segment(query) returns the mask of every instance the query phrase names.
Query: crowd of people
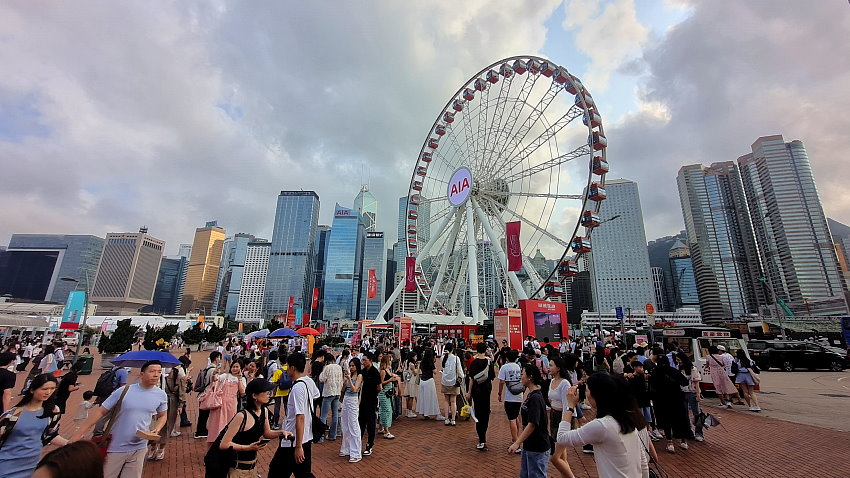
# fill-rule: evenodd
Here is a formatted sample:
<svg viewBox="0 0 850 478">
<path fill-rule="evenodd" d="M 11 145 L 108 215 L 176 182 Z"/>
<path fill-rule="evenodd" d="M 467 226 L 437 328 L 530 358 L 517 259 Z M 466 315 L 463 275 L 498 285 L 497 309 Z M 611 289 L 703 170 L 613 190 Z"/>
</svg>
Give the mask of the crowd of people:
<svg viewBox="0 0 850 478">
<path fill-rule="evenodd" d="M 644 344 L 628 347 L 618 340 L 540 341 L 527 336 L 520 350 L 489 340 L 468 347 L 463 338 L 418 337 L 400 344 L 391 336 L 366 338 L 360 348 L 345 347 L 337 353 L 319 346 L 309 354 L 300 343 L 259 340 L 250 343 L 235 339 L 222 342 L 201 359 L 205 364 L 193 370 L 191 353 L 187 348 L 176 365 L 151 361 L 142 366 L 137 382 L 129 383 L 127 369 L 116 367 L 102 374 L 93 390 L 80 390 L 78 382 L 81 361 L 65 365 L 61 344 L 10 343 L 0 355 L 0 388 L 4 413 L 0 418 L 0 467 L 8 477 L 61 476 L 57 471 L 73 446 L 81 456 L 97 456 L 103 477 L 140 477 L 146 460 L 164 460 L 169 439 L 180 435 L 182 427 L 192 427 L 186 408 L 192 392 L 199 406 L 193 436 L 210 444 L 205 460 L 207 476 L 256 477 L 257 453 L 273 439 L 280 440 L 269 466 L 269 476 L 312 476 L 312 446 L 340 440 L 339 456 L 354 464 L 376 452 L 376 437 L 394 440 L 394 422 L 400 419 L 434 420 L 450 427 L 469 417 L 475 422 L 476 450 L 487 453 L 492 398 L 494 391 L 508 421 L 511 443 L 508 452 L 520 455 L 520 476 L 547 476 L 550 464 L 563 477 L 573 477 L 566 448 L 581 445 L 583 452 L 594 455 L 601 476 L 645 477 L 655 454 L 654 442 L 663 441 L 667 451 L 687 450 L 691 441 L 704 441 L 704 414 L 701 409 L 701 371 L 673 341 L 665 349 Z M 713 345 L 709 350 L 707 367 L 724 408 L 745 400 L 752 411 L 760 410 L 753 388 L 758 382 L 758 370 L 741 350 L 734 356 Z M 25 359 L 33 364 L 20 399 L 12 407 L 11 389 Z M 59 418 L 73 412 L 73 430 L 58 431 Z M 84 398 L 75 410 L 65 410 L 70 396 L 77 391 Z M 59 446 L 42 457 L 43 446 Z M 105 455 L 87 453 L 88 444 Z M 79 441 L 91 432 L 94 442 Z M 583 416 L 592 409 L 593 421 Z"/>
</svg>

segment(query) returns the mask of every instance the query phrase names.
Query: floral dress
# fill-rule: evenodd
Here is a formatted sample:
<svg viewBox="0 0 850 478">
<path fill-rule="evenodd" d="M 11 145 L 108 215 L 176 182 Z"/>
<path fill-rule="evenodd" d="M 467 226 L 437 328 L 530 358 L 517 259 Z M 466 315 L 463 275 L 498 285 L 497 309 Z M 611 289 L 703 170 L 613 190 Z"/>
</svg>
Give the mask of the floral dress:
<svg viewBox="0 0 850 478">
<path fill-rule="evenodd" d="M 392 391 L 394 386 L 394 382 L 389 382 L 384 384 L 382 389 L 378 396 L 379 402 L 379 421 L 381 426 L 388 428 L 392 426 L 393 411 L 392 398 L 387 396 L 387 392 Z M 385 372 L 389 375 L 389 371 Z"/>
</svg>

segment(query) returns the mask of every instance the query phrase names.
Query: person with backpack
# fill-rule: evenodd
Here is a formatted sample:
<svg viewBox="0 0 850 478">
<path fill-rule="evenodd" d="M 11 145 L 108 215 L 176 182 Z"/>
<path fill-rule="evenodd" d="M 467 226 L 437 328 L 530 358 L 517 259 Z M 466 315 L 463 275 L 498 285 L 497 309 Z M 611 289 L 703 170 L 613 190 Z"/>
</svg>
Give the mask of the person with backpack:
<svg viewBox="0 0 850 478">
<path fill-rule="evenodd" d="M 318 388 L 306 372 L 306 357 L 300 353 L 292 353 L 287 358 L 287 372 L 293 381 L 290 391 L 283 430 L 287 433 L 294 436 L 294 440 L 282 440 L 270 463 L 268 476 L 275 477 L 281 476 L 288 477 L 294 474 L 295 478 L 306 477 L 312 477 L 312 459 L 311 446 L 314 440 L 313 431 L 313 416 L 314 402 L 321 396 Z"/>
<path fill-rule="evenodd" d="M 522 403 L 525 387 L 521 382 L 521 370 L 520 366 L 517 362 L 518 354 L 517 350 L 510 350 L 506 355 L 507 361 L 499 370 L 498 376 L 499 380 L 498 400 L 501 402 L 504 395 L 504 407 L 510 427 L 512 442 L 517 440 L 521 427 L 519 419 L 520 409 Z"/>
<path fill-rule="evenodd" d="M 457 405 L 456 398 L 461 393 L 460 386 L 464 377 L 463 369 L 460 358 L 454 354 L 454 343 L 448 342 L 444 347 L 445 352 L 441 362 L 442 367 L 441 380 L 441 391 L 447 403 L 447 412 L 445 422 L 445 426 L 456 426 Z"/>
<path fill-rule="evenodd" d="M 219 351 L 214 351 L 210 353 L 208 366 L 199 372 L 194 385 L 194 391 L 199 393 L 198 400 L 201 401 L 202 396 L 212 384 L 212 377 L 216 375 L 217 371 L 220 367 L 222 355 Z M 195 434 L 194 438 L 199 439 L 204 438 L 208 438 L 209 434 L 207 427 L 210 411 L 209 409 L 199 409 Z"/>
<path fill-rule="evenodd" d="M 289 394 L 294 383 L 289 373 L 289 367 L 287 363 L 288 355 L 284 353 L 280 357 L 279 363 L 283 364 L 279 366 L 271 376 L 270 381 L 277 386 L 274 395 L 275 403 L 272 420 L 273 420 L 272 426 L 276 429 L 280 428 L 281 421 L 285 416 L 287 408 Z M 281 410 L 283 410 L 283 416 L 281 416 Z"/>
<path fill-rule="evenodd" d="M 129 377 L 129 373 L 125 368 L 114 366 L 109 371 L 105 372 L 99 377 L 97 382 L 93 391 L 95 397 L 97 397 L 95 401 L 95 406 L 100 405 L 117 389 L 125 385 Z M 97 437 L 101 436 L 108 420 L 107 416 L 98 421 L 95 425 L 93 433 L 93 437 Z"/>
</svg>

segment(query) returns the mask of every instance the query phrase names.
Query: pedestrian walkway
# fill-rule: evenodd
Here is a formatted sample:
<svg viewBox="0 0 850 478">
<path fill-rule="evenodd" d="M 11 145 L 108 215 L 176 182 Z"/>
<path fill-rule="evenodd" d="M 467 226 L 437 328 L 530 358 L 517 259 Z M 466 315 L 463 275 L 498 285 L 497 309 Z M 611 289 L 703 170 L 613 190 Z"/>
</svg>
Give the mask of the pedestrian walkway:
<svg viewBox="0 0 850 478">
<path fill-rule="evenodd" d="M 692 477 L 711 476 L 728 478 L 779 477 L 796 477 L 815 473 L 819 477 L 846 477 L 846 432 L 792 423 L 757 415 L 748 411 L 721 410 L 710 406 L 717 401 L 708 397 L 703 403 L 707 410 L 721 418 L 722 426 L 706 430 L 706 442 L 692 443 L 689 450 L 670 455 L 661 446 L 657 447 L 662 464 L 670 477 Z M 520 456 L 507 454 L 510 435 L 502 404 L 497 402 L 494 394 L 493 409 L 488 436 L 489 451 L 480 452 L 475 449 L 477 441 L 473 423 L 459 421 L 456 427 L 447 427 L 440 422 L 401 418 L 393 424 L 394 441 L 377 436 L 373 456 L 364 457 L 360 463 L 350 464 L 338 456 L 340 440 L 313 446 L 313 470 L 316 477 L 367 476 L 448 477 L 509 477 L 518 475 Z M 190 428 L 183 428 L 181 436 L 172 439 L 167 448 L 165 461 L 147 463 L 144 476 L 150 478 L 196 478 L 204 475 L 203 457 L 207 449 L 206 440 L 194 440 Z M 570 449 L 568 459 L 577 477 L 597 477 L 593 455 L 584 455 L 580 449 Z M 265 478 L 275 443 L 259 453 L 258 473 Z M 91 390 L 100 372 L 97 367 L 92 375 L 81 377 L 82 390 Z M 196 393 L 189 399 L 189 416 L 193 421 L 197 414 Z M 81 398 L 81 392 L 72 394 L 68 410 L 75 410 Z M 65 435 L 73 425 L 72 416 L 66 416 L 62 422 L 62 431 Z M 23 374 L 18 374 L 18 391 L 23 382 Z M 193 353 L 198 363 L 205 354 Z M 129 379 L 135 380 L 136 372 Z"/>
</svg>

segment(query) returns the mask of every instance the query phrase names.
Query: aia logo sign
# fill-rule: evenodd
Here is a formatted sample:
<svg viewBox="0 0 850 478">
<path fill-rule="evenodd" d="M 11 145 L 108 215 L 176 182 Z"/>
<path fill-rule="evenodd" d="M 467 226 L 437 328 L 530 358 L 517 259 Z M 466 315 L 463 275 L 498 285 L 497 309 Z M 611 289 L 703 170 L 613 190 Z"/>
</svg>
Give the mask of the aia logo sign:
<svg viewBox="0 0 850 478">
<path fill-rule="evenodd" d="M 471 172 L 466 168 L 460 168 L 454 172 L 448 185 L 447 192 L 448 201 L 454 206 L 460 206 L 467 200 L 471 191 L 472 177 Z"/>
</svg>

